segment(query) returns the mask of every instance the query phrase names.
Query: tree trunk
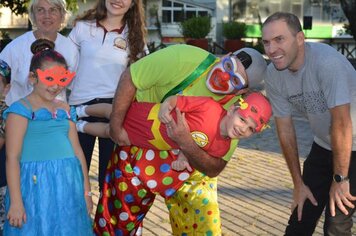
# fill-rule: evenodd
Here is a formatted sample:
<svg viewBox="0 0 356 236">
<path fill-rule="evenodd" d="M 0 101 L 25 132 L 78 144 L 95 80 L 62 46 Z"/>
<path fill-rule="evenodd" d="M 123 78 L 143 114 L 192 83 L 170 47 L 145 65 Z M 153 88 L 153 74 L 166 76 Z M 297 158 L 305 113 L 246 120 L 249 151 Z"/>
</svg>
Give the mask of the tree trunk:
<svg viewBox="0 0 356 236">
<path fill-rule="evenodd" d="M 351 31 L 351 33 L 355 41 L 356 41 L 356 0 L 340 0 L 341 6 L 345 15 L 347 18 L 349 22 L 349 27 Z"/>
</svg>

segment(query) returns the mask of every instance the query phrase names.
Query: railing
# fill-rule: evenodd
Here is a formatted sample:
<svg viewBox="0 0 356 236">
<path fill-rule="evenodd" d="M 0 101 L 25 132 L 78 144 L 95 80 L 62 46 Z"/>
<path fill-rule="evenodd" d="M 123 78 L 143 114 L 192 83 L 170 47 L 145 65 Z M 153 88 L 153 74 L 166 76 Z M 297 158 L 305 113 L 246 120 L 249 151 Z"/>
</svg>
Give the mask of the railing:
<svg viewBox="0 0 356 236">
<path fill-rule="evenodd" d="M 352 38 L 343 38 L 337 39 L 339 38 L 333 38 L 335 39 L 330 39 L 327 41 L 325 42 L 327 43 L 333 47 L 342 54 L 349 59 L 356 59 L 356 43 L 354 39 Z"/>
<path fill-rule="evenodd" d="M 167 47 L 167 45 L 161 42 L 160 44 L 156 46 L 155 42 L 149 42 L 147 45 L 149 52 L 152 53 L 160 49 Z"/>
<path fill-rule="evenodd" d="M 213 53 L 214 54 L 226 54 L 227 52 L 224 47 L 220 45 L 215 42 L 211 42 L 213 43 L 209 45 L 209 51 Z"/>
<path fill-rule="evenodd" d="M 356 43 L 354 39 L 352 38 L 331 38 L 333 39 L 329 39 L 317 40 L 326 43 L 333 47 L 342 54 L 349 59 L 356 59 Z M 215 54 L 224 54 L 228 52 L 222 46 L 215 42 L 212 42 L 210 46 L 210 51 Z M 249 47 L 249 43 L 245 43 L 247 44 L 245 45 Z"/>
</svg>

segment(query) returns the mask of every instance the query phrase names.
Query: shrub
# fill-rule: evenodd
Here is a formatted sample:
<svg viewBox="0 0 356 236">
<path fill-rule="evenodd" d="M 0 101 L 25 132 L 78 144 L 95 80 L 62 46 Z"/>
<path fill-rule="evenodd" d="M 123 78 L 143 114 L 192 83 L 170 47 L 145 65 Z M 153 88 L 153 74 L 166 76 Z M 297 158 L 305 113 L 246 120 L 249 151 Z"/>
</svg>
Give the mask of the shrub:
<svg viewBox="0 0 356 236">
<path fill-rule="evenodd" d="M 239 39 L 243 38 L 246 34 L 247 28 L 246 24 L 242 22 L 237 22 L 233 21 L 235 22 L 224 22 L 223 25 L 223 36 L 227 39 Z"/>
<path fill-rule="evenodd" d="M 185 38 L 191 38 L 198 39 L 205 38 L 209 33 L 211 29 L 211 20 L 209 16 L 200 16 L 196 17 L 190 18 L 180 23 L 180 26 L 181 32 Z"/>
</svg>

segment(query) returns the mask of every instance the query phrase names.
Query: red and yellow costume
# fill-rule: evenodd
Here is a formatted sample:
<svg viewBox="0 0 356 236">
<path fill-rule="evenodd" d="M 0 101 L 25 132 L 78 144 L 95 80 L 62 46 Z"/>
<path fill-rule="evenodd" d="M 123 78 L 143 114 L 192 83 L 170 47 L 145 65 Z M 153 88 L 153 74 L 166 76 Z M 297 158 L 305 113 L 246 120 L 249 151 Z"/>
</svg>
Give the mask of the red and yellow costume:
<svg viewBox="0 0 356 236">
<path fill-rule="evenodd" d="M 220 135 L 220 120 L 227 112 L 222 107 L 222 106 L 211 98 L 207 97 L 178 96 L 176 106 L 181 112 L 185 113 L 185 117 L 191 133 L 192 137 L 199 147 L 208 152 L 211 156 L 218 157 L 222 157 L 227 153 L 230 148 L 230 140 L 225 138 Z M 128 134 L 130 140 L 132 144 L 141 148 L 160 150 L 165 150 L 178 149 L 179 147 L 167 136 L 167 127 L 158 120 L 158 114 L 160 107 L 160 103 L 154 104 L 156 103 L 133 102 L 125 118 L 124 127 Z M 175 110 L 171 114 L 175 120 L 176 115 Z"/>
<path fill-rule="evenodd" d="M 141 235 L 142 227 L 142 221 L 153 202 L 156 193 L 165 197 L 170 216 L 173 235 L 221 235 L 221 229 L 220 216 L 217 199 L 217 178 L 210 178 L 197 171 L 190 173 L 186 171 L 181 172 L 171 171 L 171 163 L 176 157 L 174 151 L 160 151 L 132 146 L 130 147 L 116 147 L 108 166 L 107 173 L 102 194 L 98 204 L 97 212 L 95 217 L 94 230 L 97 235 Z M 140 102 L 152 102 L 157 103 L 169 96 L 177 94 L 211 97 L 217 101 L 222 99 L 226 96 L 213 94 L 206 87 L 206 77 L 209 70 L 219 59 L 201 49 L 185 45 L 176 45 L 158 51 L 146 57 L 131 65 L 130 69 L 132 80 L 136 88 L 136 100 Z M 228 161 L 236 147 L 238 140 L 232 140 L 228 151 L 223 159 Z"/>
</svg>

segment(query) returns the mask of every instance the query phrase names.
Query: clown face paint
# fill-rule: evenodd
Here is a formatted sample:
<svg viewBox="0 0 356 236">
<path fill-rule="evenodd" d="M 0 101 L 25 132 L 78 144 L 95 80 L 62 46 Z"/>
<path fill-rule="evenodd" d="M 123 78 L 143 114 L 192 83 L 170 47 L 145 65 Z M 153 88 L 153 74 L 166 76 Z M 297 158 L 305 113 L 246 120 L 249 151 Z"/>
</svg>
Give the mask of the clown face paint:
<svg viewBox="0 0 356 236">
<path fill-rule="evenodd" d="M 223 57 L 222 60 L 212 67 L 207 77 L 206 84 L 207 87 L 211 92 L 219 94 L 231 94 L 235 93 L 239 90 L 246 87 L 247 83 L 246 79 L 238 72 L 238 66 L 235 57 L 231 56 Z"/>
<path fill-rule="evenodd" d="M 56 85 L 64 87 L 68 85 L 72 80 L 75 75 L 75 73 L 65 69 L 63 66 L 54 66 L 54 67 L 43 70 L 39 69 L 36 70 L 36 72 L 40 81 L 45 84 L 45 85 L 50 86 Z"/>
</svg>

